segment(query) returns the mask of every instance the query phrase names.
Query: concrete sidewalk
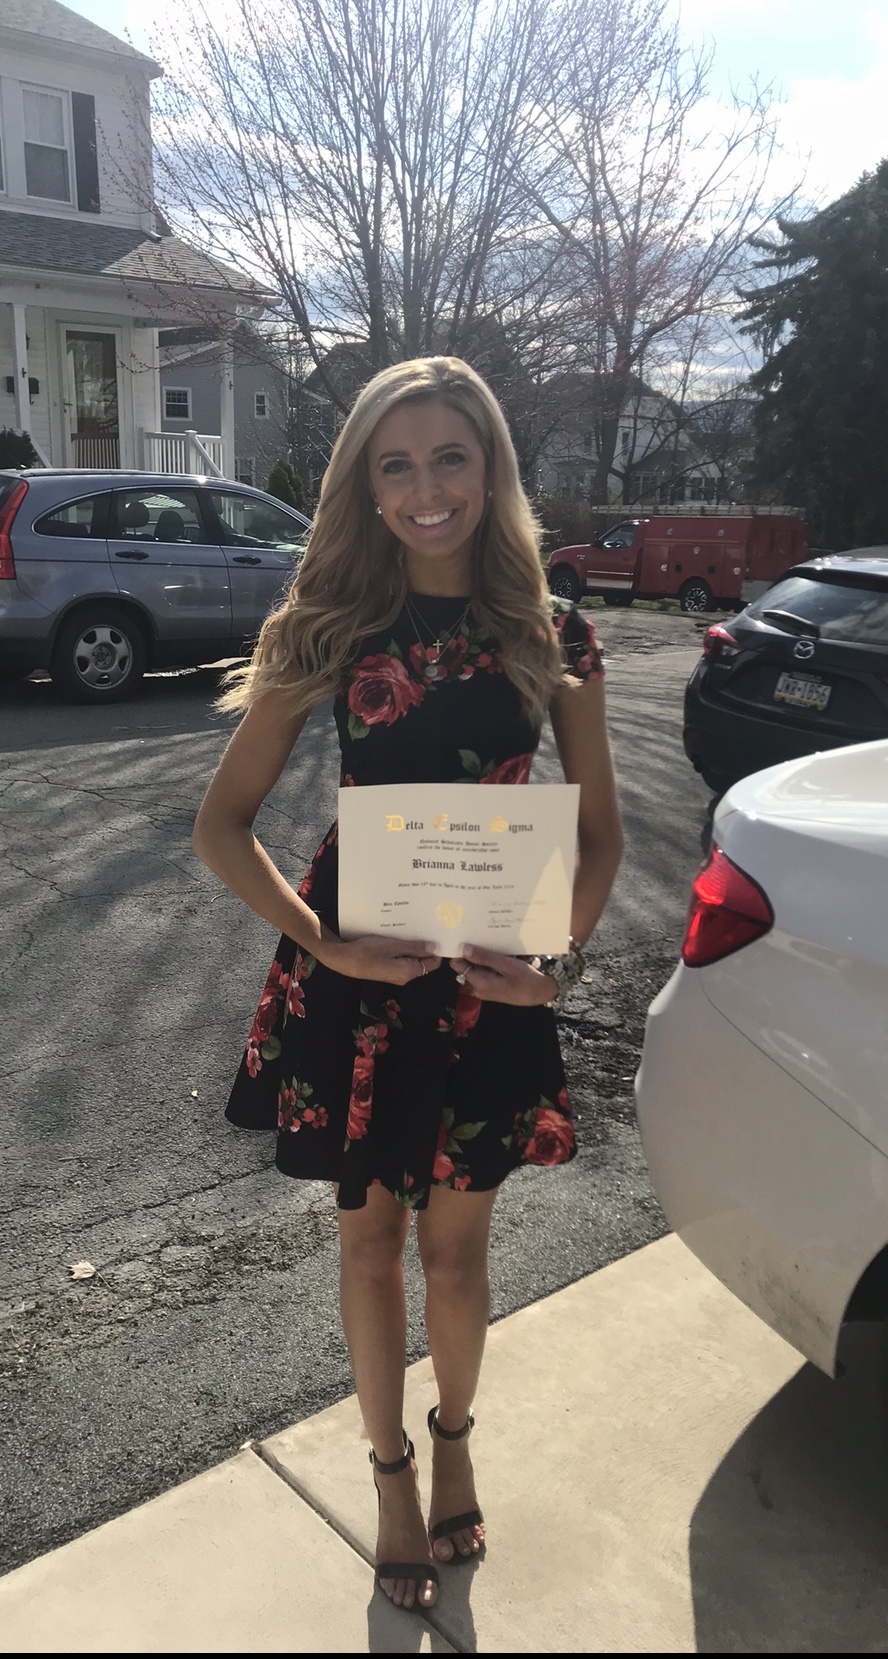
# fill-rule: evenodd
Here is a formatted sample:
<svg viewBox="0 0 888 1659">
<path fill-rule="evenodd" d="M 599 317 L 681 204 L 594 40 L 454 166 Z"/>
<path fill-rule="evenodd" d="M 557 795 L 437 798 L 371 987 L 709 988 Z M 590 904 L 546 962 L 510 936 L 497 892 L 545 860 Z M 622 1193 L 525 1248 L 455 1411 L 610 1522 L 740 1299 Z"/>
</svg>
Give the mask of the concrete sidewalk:
<svg viewBox="0 0 888 1659">
<path fill-rule="evenodd" d="M 0 1652 L 888 1652 L 888 1535 L 878 1418 L 868 1332 L 851 1332 L 843 1378 L 836 1385 L 812 1370 L 718 1285 L 675 1238 L 666 1238 L 503 1321 L 491 1329 L 473 1450 L 490 1545 L 484 1562 L 443 1571 L 440 1601 L 424 1619 L 393 1610 L 372 1582 L 375 1504 L 356 1402 L 350 1398 L 0 1580 Z M 408 1373 L 407 1417 L 427 1494 L 430 1451 L 423 1423 L 435 1389 L 425 1360 Z"/>
</svg>

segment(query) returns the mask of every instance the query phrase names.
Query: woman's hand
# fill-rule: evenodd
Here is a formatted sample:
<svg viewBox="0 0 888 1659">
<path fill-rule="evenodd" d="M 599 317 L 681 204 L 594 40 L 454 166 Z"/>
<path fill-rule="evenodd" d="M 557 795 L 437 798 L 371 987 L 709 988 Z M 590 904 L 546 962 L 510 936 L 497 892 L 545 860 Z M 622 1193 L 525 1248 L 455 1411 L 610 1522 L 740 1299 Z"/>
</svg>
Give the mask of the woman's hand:
<svg viewBox="0 0 888 1659">
<path fill-rule="evenodd" d="M 450 965 L 476 997 L 484 1001 L 492 1001 L 521 1006 L 532 1006 L 552 1003 L 559 992 L 556 983 L 547 975 L 520 958 L 491 951 L 475 946 L 466 946 L 462 957 L 452 959 Z"/>
<path fill-rule="evenodd" d="M 325 966 L 347 977 L 400 985 L 433 972 L 441 966 L 441 957 L 435 954 L 435 943 L 373 936 L 365 936 L 352 940 L 324 940 L 316 953 Z"/>
</svg>

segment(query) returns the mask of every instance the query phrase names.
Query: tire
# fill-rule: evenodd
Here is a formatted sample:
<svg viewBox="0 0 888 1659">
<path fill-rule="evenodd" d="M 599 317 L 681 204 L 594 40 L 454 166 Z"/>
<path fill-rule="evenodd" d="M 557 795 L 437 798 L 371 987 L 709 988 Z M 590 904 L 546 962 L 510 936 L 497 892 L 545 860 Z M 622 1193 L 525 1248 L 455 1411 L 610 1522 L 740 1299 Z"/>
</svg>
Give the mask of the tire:
<svg viewBox="0 0 888 1659">
<path fill-rule="evenodd" d="M 53 683 L 66 700 L 84 704 L 108 704 L 122 702 L 138 694 L 147 665 L 147 648 L 142 630 L 130 612 L 114 604 L 96 601 L 65 620 L 59 630 L 52 654 L 50 673 Z"/>
<path fill-rule="evenodd" d="M 550 590 L 553 595 L 563 598 L 575 603 L 579 600 L 581 593 L 580 583 L 575 573 L 568 564 L 558 565 L 550 578 Z"/>
<path fill-rule="evenodd" d="M 699 766 L 698 771 L 704 783 L 715 792 L 715 801 L 710 804 L 710 810 L 714 809 L 714 806 L 735 780 L 725 775 L 721 775 L 704 766 Z"/>
<path fill-rule="evenodd" d="M 603 595 L 605 605 L 609 607 L 619 607 L 623 608 L 631 606 L 634 597 L 631 591 L 628 592 L 618 591 L 616 592 L 605 592 Z"/>
<path fill-rule="evenodd" d="M 708 583 L 699 578 L 692 578 L 683 584 L 678 595 L 681 610 L 686 613 L 697 614 L 712 611 L 715 607 L 714 597 Z"/>
</svg>

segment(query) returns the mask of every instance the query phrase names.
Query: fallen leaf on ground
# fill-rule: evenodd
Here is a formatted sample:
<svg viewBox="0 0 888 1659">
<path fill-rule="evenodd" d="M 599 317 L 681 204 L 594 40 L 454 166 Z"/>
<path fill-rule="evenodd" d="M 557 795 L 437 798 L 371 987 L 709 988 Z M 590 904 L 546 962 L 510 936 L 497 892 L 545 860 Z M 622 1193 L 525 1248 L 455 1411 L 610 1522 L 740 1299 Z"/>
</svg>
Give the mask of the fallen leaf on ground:
<svg viewBox="0 0 888 1659">
<path fill-rule="evenodd" d="M 198 1090 L 194 1088 L 191 1092 L 191 1096 L 194 1098 L 198 1098 Z"/>
<path fill-rule="evenodd" d="M 97 1271 L 91 1262 L 84 1260 L 75 1263 L 71 1265 L 69 1270 L 73 1279 L 80 1280 L 85 1280 L 94 1277 Z"/>
</svg>

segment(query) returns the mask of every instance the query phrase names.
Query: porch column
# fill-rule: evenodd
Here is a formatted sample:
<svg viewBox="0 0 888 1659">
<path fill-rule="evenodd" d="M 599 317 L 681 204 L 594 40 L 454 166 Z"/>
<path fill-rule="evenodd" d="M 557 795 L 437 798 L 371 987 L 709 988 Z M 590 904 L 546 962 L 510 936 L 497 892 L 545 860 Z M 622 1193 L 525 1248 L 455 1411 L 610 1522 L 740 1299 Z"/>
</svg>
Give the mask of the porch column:
<svg viewBox="0 0 888 1659">
<path fill-rule="evenodd" d="M 224 341 L 222 348 L 220 379 L 220 430 L 222 442 L 222 469 L 226 478 L 235 479 L 235 425 L 234 402 L 234 355 L 232 341 Z"/>
<path fill-rule="evenodd" d="M 31 424 L 25 305 L 11 303 L 13 325 L 13 352 L 15 420 L 18 431 L 30 433 Z"/>
</svg>

